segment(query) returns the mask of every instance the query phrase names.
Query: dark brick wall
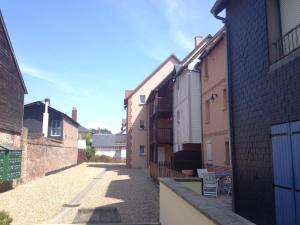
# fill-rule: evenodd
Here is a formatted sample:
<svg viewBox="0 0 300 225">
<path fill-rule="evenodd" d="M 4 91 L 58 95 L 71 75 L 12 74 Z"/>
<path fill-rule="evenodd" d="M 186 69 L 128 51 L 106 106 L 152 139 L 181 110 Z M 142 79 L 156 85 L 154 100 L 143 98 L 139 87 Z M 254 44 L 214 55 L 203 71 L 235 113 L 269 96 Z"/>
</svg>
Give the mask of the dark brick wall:
<svg viewBox="0 0 300 225">
<path fill-rule="evenodd" d="M 271 124 L 282 123 L 295 120 L 300 120 L 300 58 L 296 59 L 275 71 L 271 72 L 268 57 L 268 41 L 265 0 L 232 0 L 229 4 L 227 10 L 229 41 L 230 50 L 229 48 L 230 59 L 228 80 L 229 84 L 229 94 L 232 142 L 233 166 L 235 180 L 234 189 L 235 187 L 234 200 L 236 212 L 254 222 L 258 224 L 270 225 L 275 224 L 275 214 L 273 180 L 272 149 L 270 135 Z"/>
<path fill-rule="evenodd" d="M 18 71 L 13 58 L 13 55 L 10 48 L 9 43 L 4 31 L 4 27 L 0 19 L 0 128 L 10 131 L 20 133 L 22 126 L 23 111 L 24 97 L 24 90 L 21 83 L 18 73 Z"/>
</svg>

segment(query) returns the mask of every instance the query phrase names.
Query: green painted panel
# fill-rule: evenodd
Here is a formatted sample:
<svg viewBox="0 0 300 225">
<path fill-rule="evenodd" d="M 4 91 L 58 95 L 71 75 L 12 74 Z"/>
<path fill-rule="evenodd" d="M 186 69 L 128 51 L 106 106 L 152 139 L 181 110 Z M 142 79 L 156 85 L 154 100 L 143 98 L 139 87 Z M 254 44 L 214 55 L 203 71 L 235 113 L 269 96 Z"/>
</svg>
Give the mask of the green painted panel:
<svg viewBox="0 0 300 225">
<path fill-rule="evenodd" d="M 0 181 L 3 181 L 4 179 L 4 163 L 5 155 L 5 151 L 0 151 Z"/>
<path fill-rule="evenodd" d="M 7 176 L 7 180 L 11 180 L 17 178 L 19 178 L 21 175 L 21 166 L 22 152 L 20 151 L 9 151 L 8 154 L 8 167 Z"/>
<path fill-rule="evenodd" d="M 0 181 L 9 181 L 20 177 L 21 175 L 21 170 L 22 152 L 19 150 L 10 150 L 8 151 L 0 151 Z"/>
</svg>

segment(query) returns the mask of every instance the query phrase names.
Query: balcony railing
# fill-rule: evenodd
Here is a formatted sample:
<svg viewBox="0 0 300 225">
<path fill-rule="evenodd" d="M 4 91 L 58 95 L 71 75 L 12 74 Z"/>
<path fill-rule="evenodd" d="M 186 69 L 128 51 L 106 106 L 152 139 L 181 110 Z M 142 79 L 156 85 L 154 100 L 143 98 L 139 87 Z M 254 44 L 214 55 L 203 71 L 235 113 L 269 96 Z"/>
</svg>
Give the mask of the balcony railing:
<svg viewBox="0 0 300 225">
<path fill-rule="evenodd" d="M 170 144 L 172 143 L 173 137 L 173 130 L 170 128 L 159 128 L 155 129 L 155 127 L 150 134 L 150 138 L 152 143 Z"/>
<path fill-rule="evenodd" d="M 167 97 L 158 97 L 151 103 L 150 107 L 150 111 L 151 115 L 153 115 L 160 112 L 172 112 L 172 99 L 171 99 Z"/>
<path fill-rule="evenodd" d="M 281 38 L 274 43 L 274 44 L 276 48 L 276 56 L 275 61 L 277 61 L 288 55 L 296 50 L 300 48 L 300 24 L 287 33 Z"/>
</svg>

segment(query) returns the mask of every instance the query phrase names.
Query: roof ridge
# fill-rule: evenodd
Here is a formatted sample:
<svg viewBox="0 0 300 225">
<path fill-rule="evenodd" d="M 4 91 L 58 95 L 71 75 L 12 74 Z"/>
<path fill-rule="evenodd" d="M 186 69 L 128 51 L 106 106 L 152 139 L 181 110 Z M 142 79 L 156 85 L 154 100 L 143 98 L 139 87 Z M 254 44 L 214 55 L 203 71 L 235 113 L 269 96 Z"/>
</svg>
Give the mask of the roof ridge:
<svg viewBox="0 0 300 225">
<path fill-rule="evenodd" d="M 142 85 L 148 81 L 152 76 L 155 76 L 153 75 L 164 66 L 167 62 L 173 58 L 174 59 L 180 63 L 180 61 L 177 56 L 173 53 L 168 57 L 157 67 L 138 85 L 134 90 L 131 91 L 133 92 L 124 99 L 128 99 L 136 92 L 140 89 Z"/>
</svg>

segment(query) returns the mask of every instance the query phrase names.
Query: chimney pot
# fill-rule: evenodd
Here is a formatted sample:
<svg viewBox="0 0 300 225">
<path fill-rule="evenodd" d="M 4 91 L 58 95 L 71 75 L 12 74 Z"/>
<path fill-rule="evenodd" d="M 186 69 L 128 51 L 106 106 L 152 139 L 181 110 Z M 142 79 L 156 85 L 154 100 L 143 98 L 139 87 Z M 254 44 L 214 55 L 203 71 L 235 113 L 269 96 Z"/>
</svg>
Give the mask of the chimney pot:
<svg viewBox="0 0 300 225">
<path fill-rule="evenodd" d="M 77 109 L 78 108 L 74 107 L 72 109 L 72 119 L 77 122 Z"/>
<path fill-rule="evenodd" d="M 203 37 L 201 36 L 197 36 L 193 39 L 195 39 L 195 47 L 196 47 L 200 44 L 203 39 Z"/>
</svg>

